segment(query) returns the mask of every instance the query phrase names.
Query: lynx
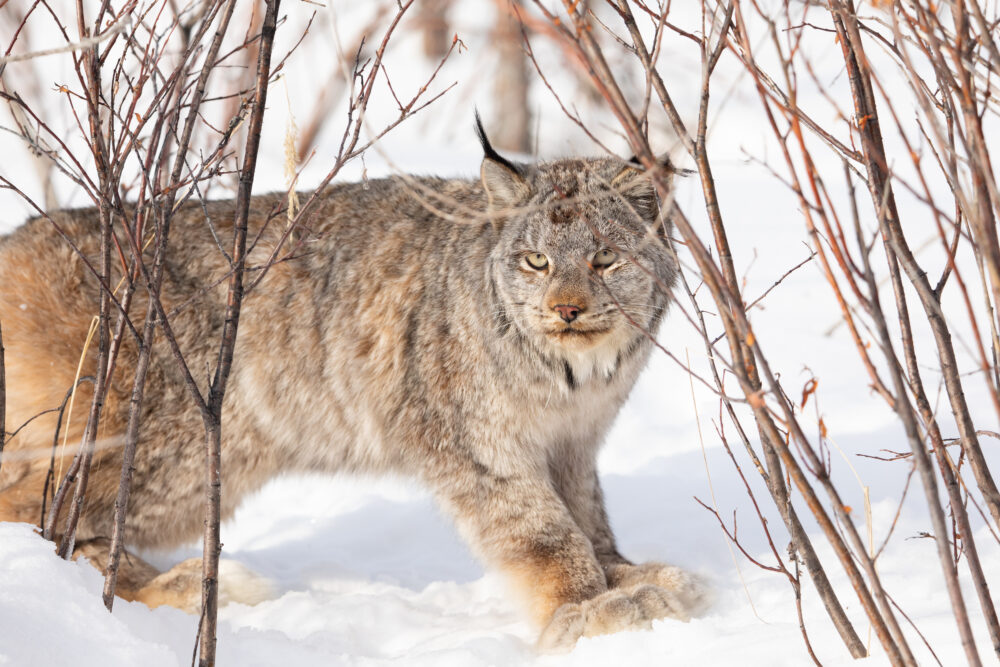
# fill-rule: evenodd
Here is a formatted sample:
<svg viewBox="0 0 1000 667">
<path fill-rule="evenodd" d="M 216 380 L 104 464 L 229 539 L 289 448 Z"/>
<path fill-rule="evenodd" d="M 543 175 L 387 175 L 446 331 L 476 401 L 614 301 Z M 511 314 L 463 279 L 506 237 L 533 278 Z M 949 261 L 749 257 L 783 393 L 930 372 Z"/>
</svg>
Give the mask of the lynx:
<svg viewBox="0 0 1000 667">
<path fill-rule="evenodd" d="M 478 125 L 484 156 L 479 181 L 400 177 L 329 187 L 311 213 L 297 258 L 276 264 L 246 301 L 224 410 L 223 516 L 231 515 L 242 499 L 278 473 L 316 471 L 410 473 L 427 486 L 484 563 L 503 572 L 540 627 L 540 650 L 568 650 L 582 636 L 646 627 L 660 617 L 686 619 L 703 604 L 702 588 L 692 576 L 662 563 L 633 564 L 618 552 L 605 510 L 595 464 L 598 447 L 644 366 L 668 306 L 676 269 L 667 245 L 670 215 L 639 166 L 613 158 L 567 159 L 531 164 L 514 163 L 497 154 Z M 96 257 L 99 245 L 96 211 L 79 208 L 32 220 L 0 241 L 0 316 L 7 353 L 8 423 L 16 425 L 60 403 L 73 383 L 98 293 L 81 257 L 56 230 L 53 220 L 85 256 Z M 156 341 L 142 412 L 142 429 L 127 520 L 129 549 L 165 548 L 196 540 L 203 530 L 203 429 L 165 342 Z M 184 206 L 175 213 L 163 297 L 189 368 L 204 369 L 214 362 L 224 310 L 226 263 L 209 231 L 225 234 L 233 218 L 232 201 Z M 129 337 L 123 345 L 105 409 L 76 551 L 105 567 L 136 346 Z M 8 443 L 0 478 L 0 520 L 38 522 L 56 417 L 52 412 L 34 420 Z M 201 583 L 189 563 L 162 574 L 133 555 L 123 560 L 118 595 L 150 604 L 196 605 Z M 266 195 L 252 201 L 250 266 L 264 262 L 280 239 L 283 195 Z M 79 443 L 85 418 L 63 427 Z M 75 404 L 90 405 L 89 384 L 82 384 Z M 84 359 L 83 373 L 94 372 L 94 349 Z M 146 312 L 140 288 L 131 312 Z"/>
</svg>

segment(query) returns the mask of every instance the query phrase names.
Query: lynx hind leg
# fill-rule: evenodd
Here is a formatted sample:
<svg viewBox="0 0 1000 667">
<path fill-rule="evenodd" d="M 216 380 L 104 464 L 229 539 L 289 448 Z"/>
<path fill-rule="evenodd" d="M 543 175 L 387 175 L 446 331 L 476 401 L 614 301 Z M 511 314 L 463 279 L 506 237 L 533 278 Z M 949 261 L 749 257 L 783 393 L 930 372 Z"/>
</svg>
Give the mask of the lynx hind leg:
<svg viewBox="0 0 1000 667">
<path fill-rule="evenodd" d="M 192 558 L 182 562 L 152 579 L 136 593 L 134 599 L 152 608 L 168 605 L 193 614 L 198 613 L 201 607 L 202 585 L 202 563 L 200 558 Z M 221 559 L 219 569 L 219 607 L 232 602 L 249 605 L 254 605 L 275 597 L 276 593 L 275 587 L 268 579 L 256 574 L 237 561 Z"/>
<path fill-rule="evenodd" d="M 121 558 L 116 593 L 122 599 L 141 602 L 152 608 L 168 605 L 190 613 L 198 613 L 201 607 L 202 575 L 201 558 L 193 558 L 183 561 L 165 572 L 161 572 L 153 566 L 134 554 L 124 551 Z M 274 597 L 275 591 L 273 586 L 267 579 L 255 574 L 240 563 L 223 558 L 220 562 L 219 583 L 219 606 L 234 602 L 252 605 Z M 75 557 L 83 556 L 102 572 L 107 565 L 110 545 L 109 540 L 100 538 L 85 542 L 77 547 L 74 552 Z"/>
<path fill-rule="evenodd" d="M 127 600 L 134 600 L 137 592 L 150 581 L 160 574 L 159 570 L 144 560 L 133 554 L 123 550 L 120 560 L 116 588 L 116 594 L 120 597 Z M 97 538 L 77 544 L 74 550 L 74 559 L 84 558 L 100 571 L 104 571 L 108 563 L 110 547 L 110 541 L 106 538 Z"/>
<path fill-rule="evenodd" d="M 686 621 L 705 610 L 710 602 L 707 587 L 700 579 L 678 568 L 659 563 L 647 563 L 640 565 L 622 563 L 606 566 L 609 590 L 590 599 L 577 603 L 564 604 L 558 609 L 539 637 L 538 648 L 544 652 L 563 652 L 571 650 L 578 638 L 614 633 L 625 630 L 650 629 L 654 619 L 669 618 Z"/>
</svg>

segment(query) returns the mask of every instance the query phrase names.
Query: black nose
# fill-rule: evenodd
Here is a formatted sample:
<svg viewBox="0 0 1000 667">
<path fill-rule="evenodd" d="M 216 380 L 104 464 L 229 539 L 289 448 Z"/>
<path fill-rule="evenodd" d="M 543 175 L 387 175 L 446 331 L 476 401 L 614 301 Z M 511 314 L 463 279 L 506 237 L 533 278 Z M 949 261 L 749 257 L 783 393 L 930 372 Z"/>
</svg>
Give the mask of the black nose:
<svg viewBox="0 0 1000 667">
<path fill-rule="evenodd" d="M 568 323 L 574 321 L 577 317 L 581 310 L 579 307 L 573 305 L 562 304 L 553 306 L 553 309 L 557 311 L 563 320 Z"/>
</svg>

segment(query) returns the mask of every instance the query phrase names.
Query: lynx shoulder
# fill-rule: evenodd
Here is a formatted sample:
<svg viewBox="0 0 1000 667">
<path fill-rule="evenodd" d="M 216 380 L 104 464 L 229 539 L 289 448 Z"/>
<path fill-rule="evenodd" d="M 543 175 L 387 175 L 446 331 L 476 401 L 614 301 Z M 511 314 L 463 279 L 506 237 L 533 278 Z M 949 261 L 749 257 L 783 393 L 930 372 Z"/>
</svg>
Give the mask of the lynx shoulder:
<svg viewBox="0 0 1000 667">
<path fill-rule="evenodd" d="M 483 562 L 504 572 L 543 630 L 538 643 L 546 651 L 570 648 L 578 637 L 644 626 L 662 616 L 685 618 L 701 603 L 701 591 L 689 575 L 657 562 L 635 566 L 619 553 L 608 523 L 596 470 L 596 451 L 644 365 L 669 300 L 676 273 L 667 240 L 669 218 L 640 169 L 616 158 L 572 159 L 518 165 L 497 154 L 481 132 L 485 155 L 478 181 L 401 177 L 330 187 L 320 197 L 292 245 L 294 257 L 276 264 L 246 299 L 224 414 L 224 515 L 232 514 L 242 497 L 279 473 L 294 471 L 403 472 L 426 483 Z M 96 211 L 82 208 L 31 221 L 0 241 L 0 308 L 7 362 L 8 424 L 18 424 L 61 404 L 74 381 L 99 294 L 85 259 L 98 253 Z M 126 531 L 129 548 L 167 547 L 198 538 L 201 530 L 203 426 L 188 400 L 168 345 L 155 339 Z M 227 260 L 212 234 L 225 238 L 233 202 L 186 205 L 174 215 L 162 297 L 189 368 L 209 367 L 222 325 Z M 82 553 L 103 567 L 119 478 L 121 445 L 137 351 L 135 339 L 126 335 L 104 410 L 101 435 L 77 539 Z M 57 412 L 39 415 L 8 443 L 0 476 L 0 520 L 39 522 Z M 121 578 L 121 596 L 183 606 L 200 591 L 194 567 L 160 574 L 133 556 Z M 281 195 L 252 200 L 250 274 L 269 257 L 284 232 Z M 83 419 L 63 425 L 69 442 L 79 442 Z M 88 405 L 91 386 L 81 383 L 75 404 Z M 130 312 L 145 313 L 146 302 L 140 288 Z M 85 356 L 81 375 L 93 373 L 96 353 Z"/>
</svg>

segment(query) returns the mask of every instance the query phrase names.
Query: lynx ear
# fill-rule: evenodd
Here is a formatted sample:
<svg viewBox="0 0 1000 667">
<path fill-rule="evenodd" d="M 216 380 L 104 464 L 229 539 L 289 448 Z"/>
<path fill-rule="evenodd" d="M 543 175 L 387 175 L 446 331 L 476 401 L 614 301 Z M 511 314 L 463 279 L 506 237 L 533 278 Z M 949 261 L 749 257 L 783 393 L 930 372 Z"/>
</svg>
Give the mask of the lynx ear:
<svg viewBox="0 0 1000 667">
<path fill-rule="evenodd" d="M 642 197 L 655 195 L 655 191 L 645 169 L 637 158 L 633 156 L 626 163 L 610 181 L 611 186 L 621 194 L 627 197 L 638 196 Z M 672 186 L 672 178 L 678 171 L 671 163 L 668 157 L 657 158 L 661 166 L 665 168 L 669 181 Z"/>
<path fill-rule="evenodd" d="M 644 168 L 636 157 L 632 157 L 610 180 L 611 187 L 627 200 L 645 220 L 655 220 L 659 212 L 659 208 L 655 189 Z M 677 174 L 685 175 L 692 172 L 678 169 L 672 165 L 668 157 L 665 156 L 657 160 L 666 171 L 668 176 L 668 184 L 672 188 L 673 176 Z"/>
<path fill-rule="evenodd" d="M 494 211 L 508 209 L 524 201 L 530 193 L 530 189 L 524 176 L 523 169 L 499 155 L 492 146 L 487 137 L 478 113 L 475 114 L 476 130 L 484 151 L 484 157 L 481 167 L 481 180 L 489 201 L 490 208 Z M 499 221 L 495 220 L 494 225 L 499 226 Z"/>
<path fill-rule="evenodd" d="M 497 209 L 508 208 L 525 200 L 530 192 L 526 182 L 518 169 L 506 161 L 500 162 L 485 156 L 481 166 L 481 180 L 488 196 L 491 207 Z"/>
<path fill-rule="evenodd" d="M 656 219 L 659 211 L 655 189 L 644 168 L 633 158 L 610 179 L 610 187 L 622 196 L 643 220 L 651 221 Z"/>
</svg>

